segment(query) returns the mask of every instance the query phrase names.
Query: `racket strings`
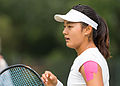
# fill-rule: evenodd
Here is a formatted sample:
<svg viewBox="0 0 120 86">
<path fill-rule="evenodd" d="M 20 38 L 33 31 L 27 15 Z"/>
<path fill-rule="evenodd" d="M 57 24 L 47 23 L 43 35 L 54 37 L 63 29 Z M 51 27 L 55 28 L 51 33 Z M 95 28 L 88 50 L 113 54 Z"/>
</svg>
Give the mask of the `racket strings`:
<svg viewBox="0 0 120 86">
<path fill-rule="evenodd" d="M 10 71 L 5 71 L 0 77 L 0 86 L 13 86 L 13 85 L 10 73 L 8 72 Z"/>
<path fill-rule="evenodd" d="M 2 78 L 3 81 L 7 83 L 4 83 L 4 85 L 0 85 L 1 86 L 43 86 L 42 81 L 39 81 L 41 80 L 37 77 L 39 76 L 37 76 L 32 72 L 28 69 L 23 67 L 14 67 L 6 71 L 2 74 L 0 78 Z"/>
</svg>

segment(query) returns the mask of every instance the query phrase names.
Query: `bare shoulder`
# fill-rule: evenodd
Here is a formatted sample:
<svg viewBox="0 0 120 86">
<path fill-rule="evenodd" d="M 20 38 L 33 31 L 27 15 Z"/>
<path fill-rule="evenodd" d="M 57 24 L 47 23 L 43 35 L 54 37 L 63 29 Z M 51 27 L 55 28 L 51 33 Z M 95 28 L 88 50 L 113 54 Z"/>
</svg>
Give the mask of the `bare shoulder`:
<svg viewBox="0 0 120 86">
<path fill-rule="evenodd" d="M 80 67 L 79 71 L 82 75 L 87 85 L 88 86 L 104 86 L 103 83 L 102 73 L 102 69 L 101 69 L 100 65 L 92 61 L 91 63 L 91 61 L 86 63 L 85 63 Z"/>
</svg>

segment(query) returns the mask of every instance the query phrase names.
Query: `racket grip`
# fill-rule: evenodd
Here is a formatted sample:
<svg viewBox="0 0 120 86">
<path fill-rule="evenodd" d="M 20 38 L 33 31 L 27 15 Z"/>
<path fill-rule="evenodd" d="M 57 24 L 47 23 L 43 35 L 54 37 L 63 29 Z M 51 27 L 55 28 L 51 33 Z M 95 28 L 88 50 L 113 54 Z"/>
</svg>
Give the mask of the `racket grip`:
<svg viewBox="0 0 120 86">
<path fill-rule="evenodd" d="M 63 86 L 63 85 L 57 78 L 57 85 L 55 86 Z"/>
</svg>

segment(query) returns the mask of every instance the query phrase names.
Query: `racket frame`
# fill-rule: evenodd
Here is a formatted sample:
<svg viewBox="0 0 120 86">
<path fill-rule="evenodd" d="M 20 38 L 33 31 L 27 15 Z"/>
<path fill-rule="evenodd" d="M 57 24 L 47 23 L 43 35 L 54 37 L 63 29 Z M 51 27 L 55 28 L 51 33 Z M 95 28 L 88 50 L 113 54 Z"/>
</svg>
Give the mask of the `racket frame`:
<svg viewBox="0 0 120 86">
<path fill-rule="evenodd" d="M 29 70 L 35 74 L 40 80 L 42 82 L 42 86 L 45 86 L 42 80 L 41 79 L 40 75 L 34 70 L 30 67 L 26 65 L 22 64 L 15 64 L 17 65 L 13 65 L 9 66 L 5 69 L 0 72 L 0 75 L 6 71 L 12 68 L 19 67 L 23 67 Z"/>
</svg>

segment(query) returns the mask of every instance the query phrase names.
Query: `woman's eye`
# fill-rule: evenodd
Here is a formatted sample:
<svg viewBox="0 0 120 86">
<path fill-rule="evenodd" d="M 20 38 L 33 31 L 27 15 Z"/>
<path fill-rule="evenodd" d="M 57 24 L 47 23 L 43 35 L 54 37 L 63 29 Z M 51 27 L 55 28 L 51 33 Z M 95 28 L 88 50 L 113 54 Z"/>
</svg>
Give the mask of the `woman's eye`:
<svg viewBox="0 0 120 86">
<path fill-rule="evenodd" d="M 72 26 L 68 26 L 68 28 L 72 28 Z"/>
<path fill-rule="evenodd" d="M 66 26 L 63 27 L 66 28 Z"/>
<path fill-rule="evenodd" d="M 74 26 L 64 26 L 65 29 L 66 27 L 70 29 L 71 28 Z"/>
</svg>

